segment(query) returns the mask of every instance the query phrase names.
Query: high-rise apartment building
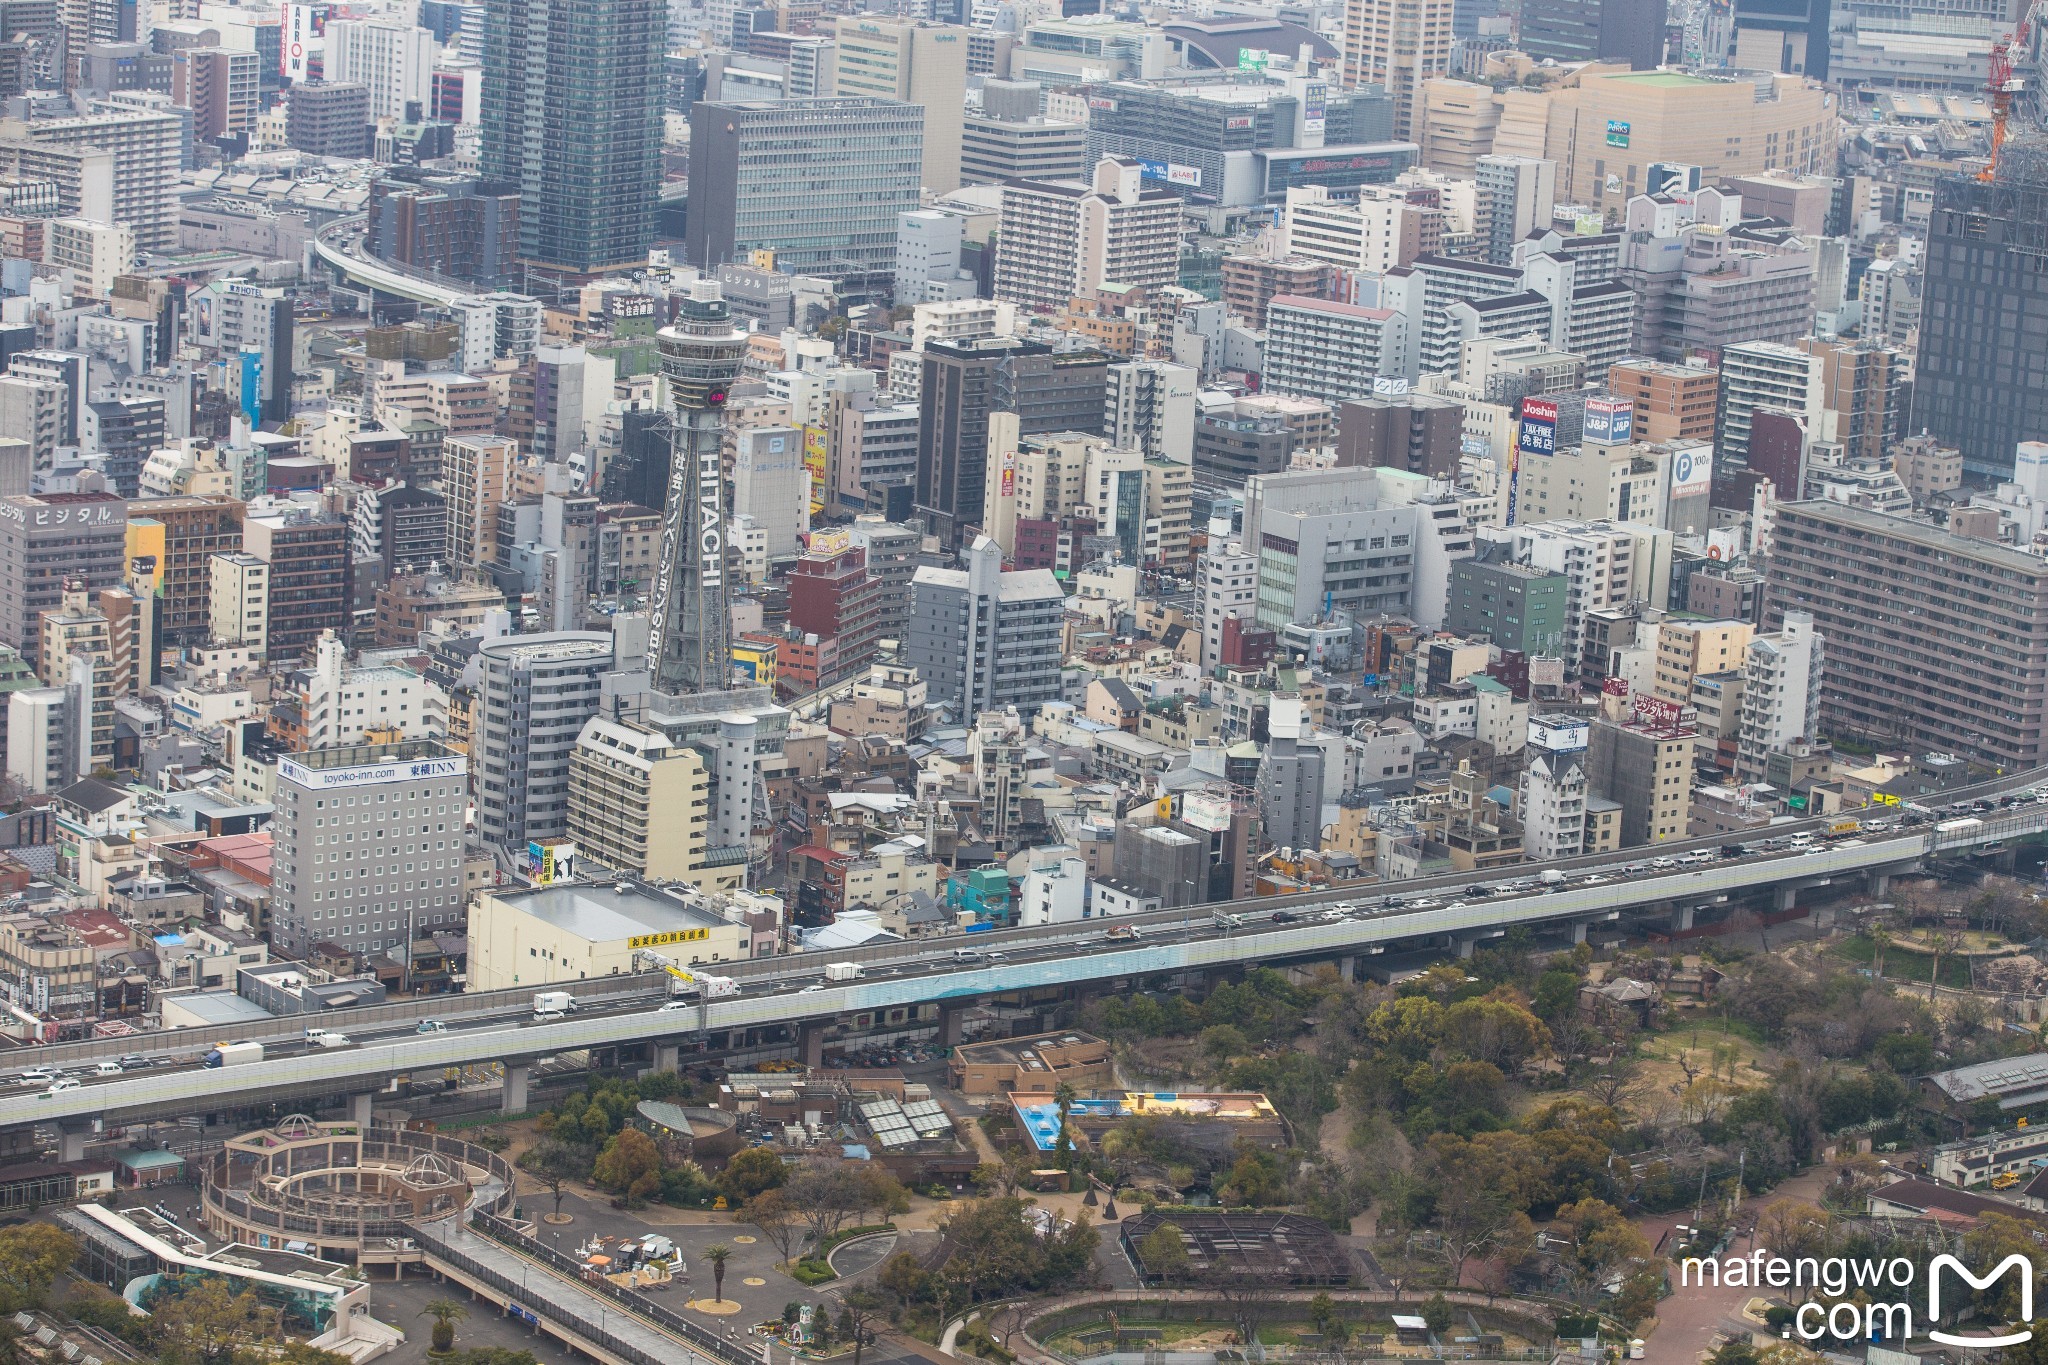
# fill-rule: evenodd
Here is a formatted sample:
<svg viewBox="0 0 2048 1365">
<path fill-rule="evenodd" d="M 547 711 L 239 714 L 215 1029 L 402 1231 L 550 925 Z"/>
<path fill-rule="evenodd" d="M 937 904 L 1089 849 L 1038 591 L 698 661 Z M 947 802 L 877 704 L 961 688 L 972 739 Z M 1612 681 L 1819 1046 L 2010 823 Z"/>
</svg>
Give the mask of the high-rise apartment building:
<svg viewBox="0 0 2048 1365">
<path fill-rule="evenodd" d="M 269 564 L 269 622 L 267 630 L 268 658 L 278 661 L 297 661 L 308 657 L 323 632 L 347 630 L 351 615 L 349 567 L 350 522 L 338 513 L 296 504 L 279 511 L 244 517 L 243 547 Z"/>
<path fill-rule="evenodd" d="M 1767 623 L 1781 627 L 1793 612 L 1806 612 L 1827 646 L 1820 706 L 1821 726 L 1830 734 L 1865 738 L 1881 744 L 1960 754 L 2010 768 L 2032 767 L 2048 757 L 2048 561 L 2032 553 L 1859 507 L 1818 500 L 1779 504 L 1773 511 Z"/>
<path fill-rule="evenodd" d="M 1474 179 L 1477 186 L 1476 230 L 1484 259 L 1496 265 L 1512 265 L 1515 245 L 1536 231 L 1550 229 L 1556 194 L 1556 164 L 1546 159 L 1511 155 L 1487 154 L 1476 159 Z"/>
<path fill-rule="evenodd" d="M 1691 707 L 1652 696 L 1626 696 L 1627 683 L 1619 683 L 1620 691 L 1603 694 L 1603 713 L 1591 720 L 1586 759 L 1590 791 L 1620 804 L 1620 845 L 1630 847 L 1686 838 L 1697 732 Z"/>
<path fill-rule="evenodd" d="M 1003 571 L 1001 547 L 984 535 L 962 552 L 962 569 L 920 568 L 913 579 L 905 657 L 928 684 L 930 701 L 951 704 L 963 720 L 1012 705 L 1027 716 L 1060 695 L 1060 637 L 1065 608 L 1065 593 L 1050 570 Z"/>
<path fill-rule="evenodd" d="M 1369 187 L 1360 190 L 1355 200 L 1334 199 L 1325 186 L 1308 185 L 1289 187 L 1274 247 L 1276 254 L 1322 261 L 1346 271 L 1363 271 L 1378 275 L 1409 264 L 1440 244 L 1441 215 L 1435 209 L 1410 199 L 1403 190 Z"/>
<path fill-rule="evenodd" d="M 1742 781 L 1764 781 L 1768 755 L 1797 741 L 1818 739 L 1819 712 L 1825 665 L 1825 641 L 1815 630 L 1810 612 L 1786 611 L 1779 631 L 1757 636 L 1748 643 L 1745 660 L 1735 776 Z"/>
<path fill-rule="evenodd" d="M 1336 464 L 1341 467 L 1361 466 L 1399 469 L 1439 479 L 1454 479 L 1460 454 L 1464 406 L 1457 400 L 1438 395 L 1411 392 L 1393 395 L 1377 395 L 1337 403 Z"/>
<path fill-rule="evenodd" d="M 70 68 L 93 44 L 136 41 L 148 35 L 137 31 L 145 9 L 134 0 L 57 0 L 57 16 L 63 39 L 62 51 L 67 69 L 54 72 L 64 89 L 71 89 Z"/>
<path fill-rule="evenodd" d="M 237 51 L 224 48 L 182 48 L 173 53 L 171 93 L 174 104 L 191 111 L 194 138 L 203 141 L 249 134 L 253 130 L 260 99 L 259 57 L 255 51 Z"/>
<path fill-rule="evenodd" d="M 59 609 L 43 613 L 40 620 L 39 673 L 45 687 L 67 689 L 68 722 L 76 738 L 76 749 L 82 774 L 114 767 L 115 700 L 126 690 L 117 683 L 117 652 L 109 616 L 78 579 L 66 584 Z M 124 664 L 132 680 L 132 637 Z"/>
<path fill-rule="evenodd" d="M 1152 288 L 1178 282 L 1181 200 L 1171 189 L 1145 187 L 1142 167 L 1134 160 L 1105 158 L 1097 162 L 1088 181 L 1014 181 L 1004 186 L 995 268 L 994 297 L 1026 307 L 1051 311 L 1064 308 L 1072 298 L 1090 296 L 1107 284 Z"/>
<path fill-rule="evenodd" d="M 1800 418 L 1810 439 L 1840 444 L 1849 458 L 1881 460 L 1902 434 L 1907 358 L 1901 350 L 1869 343 L 1826 341 L 1808 336 L 1792 346 L 1771 342 L 1748 342 L 1730 346 L 1721 353 L 1717 450 L 1726 458 L 1738 462 L 1748 458 L 1753 414 L 1759 409 L 1779 409 Z"/>
<path fill-rule="evenodd" d="M 484 642 L 479 651 L 482 681 L 475 704 L 471 757 L 474 764 L 478 836 L 493 846 L 521 851 L 530 840 L 564 837 L 567 833 L 571 754 L 585 725 L 599 711 L 603 676 L 615 666 L 612 636 L 603 633 L 566 632 L 502 637 Z"/>
<path fill-rule="evenodd" d="M 208 644 L 240 644 L 264 656 L 268 650 L 270 569 L 268 563 L 257 555 L 241 551 L 222 551 L 208 558 Z"/>
<path fill-rule="evenodd" d="M 361 19 L 333 19 L 325 26 L 324 78 L 337 82 L 361 84 L 368 90 L 371 120 L 407 118 L 407 104 L 417 104 L 423 113 L 429 98 L 436 48 L 430 33 L 402 20 L 380 17 Z"/>
<path fill-rule="evenodd" d="M 716 870 L 706 867 L 710 783 L 703 757 L 690 745 L 674 743 L 662 731 L 643 725 L 599 716 L 587 722 L 570 756 L 568 835 L 583 859 L 602 868 L 663 882 L 687 881 L 706 889 L 738 885 L 743 866 L 729 864 Z"/>
<path fill-rule="evenodd" d="M 1345 86 L 1379 85 L 1392 96 L 1394 106 L 1393 137 L 1416 142 L 1422 83 L 1449 72 L 1453 34 L 1453 0 L 1347 0 L 1344 19 L 1343 76 Z"/>
<path fill-rule="evenodd" d="M 924 107 L 922 170 L 923 189 L 929 194 L 949 193 L 961 183 L 962 133 L 966 91 L 968 30 L 957 26 L 863 14 L 838 17 L 834 22 L 836 53 L 833 95 L 838 98 L 879 98 Z"/>
<path fill-rule="evenodd" d="M 244 507 L 240 501 L 222 494 L 133 500 L 129 503 L 127 547 L 130 556 L 147 555 L 155 560 L 155 580 L 162 607 L 161 629 L 166 642 L 178 644 L 203 642 L 210 635 L 211 558 L 218 553 L 240 551 L 243 547 L 242 522 Z"/>
<path fill-rule="evenodd" d="M 861 98 L 724 103 L 701 101 L 692 106 L 690 199 L 685 238 L 689 262 L 706 268 L 744 259 L 753 251 L 770 252 L 781 271 L 831 278 L 853 292 L 885 290 L 894 276 L 898 215 L 919 208 L 924 171 L 925 109 L 898 101 Z"/>
<path fill-rule="evenodd" d="M 442 448 L 442 480 L 446 509 L 446 553 L 451 574 L 483 574 L 497 563 L 498 509 L 511 498 L 513 469 L 518 444 L 505 436 L 478 435 L 448 438 Z"/>
<path fill-rule="evenodd" d="M 1915 367 L 1911 427 L 1961 450 L 1969 473 L 2010 478 L 2017 444 L 2048 433 L 2048 378 L 2033 361 L 2037 348 L 2016 341 L 2048 332 L 2048 277 L 2038 269 L 2038 226 L 2048 219 L 2048 157 L 2022 140 L 2001 151 L 1996 180 L 1988 183 L 1957 174 L 1938 182 L 1927 232 L 1920 335 Z"/>
<path fill-rule="evenodd" d="M 351 746 L 287 755 L 277 763 L 271 915 L 272 939 L 279 951 L 301 959 L 325 944 L 355 953 L 379 953 L 402 947 L 418 936 L 463 923 L 463 839 L 468 759 L 433 740 L 415 739 L 391 743 Z"/>
<path fill-rule="evenodd" d="M 45 221 L 43 263 L 73 271 L 73 296 L 101 300 L 110 298 L 115 278 L 133 270 L 135 255 L 133 231 L 127 225 L 72 218 L 60 218 Z"/>
<path fill-rule="evenodd" d="M 1263 379 L 1266 391 L 1333 402 L 1372 395 L 1377 379 L 1406 376 L 1410 366 L 1409 322 L 1403 313 L 1393 309 L 1280 294 L 1267 304 L 1268 336 Z"/>
<path fill-rule="evenodd" d="M 1191 461 L 1196 415 L 1197 371 L 1166 361 L 1128 361 L 1107 366 L 1108 386 L 1102 432 L 1112 445 L 1174 460 L 1184 464 Z"/>
<path fill-rule="evenodd" d="M 482 114 L 482 166 L 485 178 L 519 185 L 520 257 L 537 270 L 571 276 L 628 268 L 646 261 L 660 186 L 666 8 L 657 0 L 502 0 L 487 7 Z"/>
<path fill-rule="evenodd" d="M 674 324 L 659 333 L 662 371 L 670 398 L 670 462 L 660 556 L 650 594 L 649 630 L 656 687 L 684 695 L 725 687 L 731 677 L 730 554 L 723 535 L 728 506 L 722 462 L 725 398 L 744 361 L 747 335 L 735 325 L 716 281 L 699 280 L 679 307 Z"/>
<path fill-rule="evenodd" d="M 333 81 L 293 85 L 287 99 L 287 145 L 313 155 L 338 158 L 359 158 L 368 155 L 370 131 L 372 125 L 368 87 L 360 82 Z"/>
<path fill-rule="evenodd" d="M 55 181 L 58 188 L 58 210 L 64 215 L 125 224 L 133 230 L 138 252 L 164 252 L 176 246 L 179 210 L 177 197 L 185 133 L 180 116 L 151 108 L 107 108 L 101 112 L 64 118 L 38 119 L 0 131 L 0 174 Z"/>
<path fill-rule="evenodd" d="M 998 407 L 998 367 L 1007 356 L 1033 350 L 1049 354 L 1049 347 L 1005 336 L 955 344 L 930 343 L 924 351 L 914 500 L 944 543 L 957 544 L 967 528 L 983 525 L 990 416 Z"/>
</svg>

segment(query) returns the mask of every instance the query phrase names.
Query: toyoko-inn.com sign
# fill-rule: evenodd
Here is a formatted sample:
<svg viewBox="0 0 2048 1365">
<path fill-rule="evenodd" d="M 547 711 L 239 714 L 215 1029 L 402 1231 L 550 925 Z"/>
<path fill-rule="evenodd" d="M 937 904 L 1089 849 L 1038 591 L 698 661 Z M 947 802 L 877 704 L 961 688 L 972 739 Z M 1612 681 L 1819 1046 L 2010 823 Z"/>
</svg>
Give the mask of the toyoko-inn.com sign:
<svg viewBox="0 0 2048 1365">
<path fill-rule="evenodd" d="M 334 790 L 383 785 L 415 780 L 466 775 L 466 757 L 450 756 L 416 760 L 404 760 L 329 769 L 313 768 L 288 758 L 279 758 L 279 776 L 309 790 Z"/>
</svg>

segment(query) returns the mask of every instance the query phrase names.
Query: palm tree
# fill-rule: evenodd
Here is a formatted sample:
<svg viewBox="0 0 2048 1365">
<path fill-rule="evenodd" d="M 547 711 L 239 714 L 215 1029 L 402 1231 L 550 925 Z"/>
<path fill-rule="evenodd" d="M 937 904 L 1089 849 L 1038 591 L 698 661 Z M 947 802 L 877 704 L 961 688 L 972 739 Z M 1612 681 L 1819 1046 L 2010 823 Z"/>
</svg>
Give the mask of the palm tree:
<svg viewBox="0 0 2048 1365">
<path fill-rule="evenodd" d="M 1063 1168 L 1068 1167 L 1071 1157 L 1072 1139 L 1067 1126 L 1074 1103 L 1078 1097 L 1077 1092 L 1070 1083 L 1062 1081 L 1055 1087 L 1054 1096 L 1058 1109 L 1060 1123 L 1056 1141 L 1056 1150 Z"/>
<path fill-rule="evenodd" d="M 453 1348 L 455 1324 L 469 1316 L 469 1310 L 460 1302 L 447 1298 L 438 1298 L 426 1304 L 420 1316 L 433 1318 L 434 1324 L 431 1333 L 432 1348 L 434 1353 L 445 1354 Z"/>
<path fill-rule="evenodd" d="M 711 1264 L 714 1276 L 714 1301 L 723 1301 L 723 1283 L 726 1271 L 726 1264 L 733 1253 L 731 1248 L 723 1244 L 714 1244 L 703 1252 L 703 1258 Z"/>
</svg>

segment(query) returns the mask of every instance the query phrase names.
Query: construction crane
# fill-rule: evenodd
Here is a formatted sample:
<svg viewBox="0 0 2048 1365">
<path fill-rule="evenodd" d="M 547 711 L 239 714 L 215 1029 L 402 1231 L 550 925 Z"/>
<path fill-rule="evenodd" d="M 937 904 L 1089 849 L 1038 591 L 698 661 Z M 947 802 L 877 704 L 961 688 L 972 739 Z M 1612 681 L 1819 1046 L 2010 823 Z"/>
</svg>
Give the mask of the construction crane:
<svg viewBox="0 0 2048 1365">
<path fill-rule="evenodd" d="M 2021 19 L 2016 29 L 1996 42 L 1991 50 L 1987 86 L 1991 101 L 1993 117 L 1990 142 L 1990 155 L 1986 166 L 1978 175 L 1978 180 L 1988 182 L 1995 179 L 2000 149 L 2006 137 L 2008 122 L 2015 96 L 2024 89 L 2024 80 L 2014 74 L 2013 58 L 2016 52 L 2024 51 L 2028 40 L 2032 17 L 2031 10 Z"/>
<path fill-rule="evenodd" d="M 637 970 L 656 968 L 669 974 L 678 984 L 674 989 L 679 992 L 693 988 L 708 999 L 738 994 L 738 985 L 730 978 L 699 971 L 688 970 L 669 956 L 650 950 L 642 949 L 634 951 L 633 964 Z"/>
</svg>

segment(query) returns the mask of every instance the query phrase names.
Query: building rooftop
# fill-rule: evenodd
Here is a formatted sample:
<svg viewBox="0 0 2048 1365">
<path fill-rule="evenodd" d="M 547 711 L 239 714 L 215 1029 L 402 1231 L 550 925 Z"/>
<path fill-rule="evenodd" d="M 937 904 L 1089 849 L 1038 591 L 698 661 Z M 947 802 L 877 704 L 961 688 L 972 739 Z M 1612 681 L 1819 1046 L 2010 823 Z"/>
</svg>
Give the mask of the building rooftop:
<svg viewBox="0 0 2048 1365">
<path fill-rule="evenodd" d="M 232 991 L 209 991 L 171 996 L 180 1009 L 199 1018 L 211 1026 L 233 1026 L 274 1022 L 275 1016 L 254 1002 Z"/>
<path fill-rule="evenodd" d="M 684 929 L 724 926 L 725 920 L 673 897 L 632 883 L 575 883 L 498 894 L 498 901 L 566 932 L 596 943 Z"/>
</svg>

